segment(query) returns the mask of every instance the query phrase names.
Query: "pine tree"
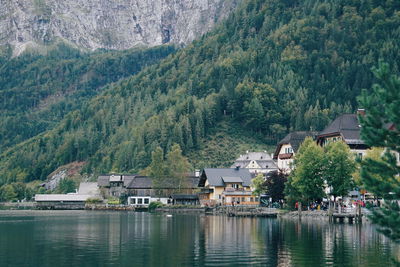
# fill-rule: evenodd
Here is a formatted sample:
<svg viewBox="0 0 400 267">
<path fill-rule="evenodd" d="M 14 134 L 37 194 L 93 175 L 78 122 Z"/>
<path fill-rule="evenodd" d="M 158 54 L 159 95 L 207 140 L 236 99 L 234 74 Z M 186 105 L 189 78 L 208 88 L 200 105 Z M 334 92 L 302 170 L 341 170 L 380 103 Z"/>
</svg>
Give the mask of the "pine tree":
<svg viewBox="0 0 400 267">
<path fill-rule="evenodd" d="M 400 78 L 390 74 L 389 65 L 381 62 L 378 69 L 374 68 L 373 71 L 376 77 L 379 81 L 379 84 L 375 84 L 370 92 L 364 91 L 359 99 L 360 105 L 366 109 L 366 114 L 360 117 L 362 127 L 361 136 L 367 145 L 371 146 L 381 147 L 385 149 L 379 160 L 372 158 L 367 158 L 361 162 L 361 179 L 367 190 L 371 192 L 376 196 L 381 197 L 385 200 L 379 209 L 374 209 L 371 217 L 372 221 L 380 226 L 380 231 L 396 242 L 400 242 L 400 207 L 398 201 L 400 198 L 400 167 L 396 161 L 396 156 L 400 151 Z"/>
</svg>

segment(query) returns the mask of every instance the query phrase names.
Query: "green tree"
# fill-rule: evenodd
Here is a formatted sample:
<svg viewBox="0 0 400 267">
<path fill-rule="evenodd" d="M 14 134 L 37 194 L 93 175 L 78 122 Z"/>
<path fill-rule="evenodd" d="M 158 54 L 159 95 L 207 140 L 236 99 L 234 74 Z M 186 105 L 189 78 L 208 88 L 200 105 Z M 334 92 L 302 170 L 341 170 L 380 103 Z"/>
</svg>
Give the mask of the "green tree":
<svg viewBox="0 0 400 267">
<path fill-rule="evenodd" d="M 76 192 L 76 190 L 77 186 L 75 181 L 72 179 L 66 178 L 61 180 L 56 190 L 57 193 L 64 194 Z"/>
<path fill-rule="evenodd" d="M 253 189 L 253 194 L 257 196 L 261 195 L 262 194 L 266 193 L 267 188 L 266 187 L 265 183 L 265 179 L 264 175 L 260 173 L 253 179 L 252 178 L 251 186 Z"/>
<path fill-rule="evenodd" d="M 352 175 L 355 169 L 355 162 L 349 149 L 348 145 L 341 141 L 339 142 L 333 142 L 329 143 L 326 147 L 325 162 L 325 166 L 323 176 L 326 180 L 327 184 L 331 189 L 330 194 L 334 197 L 335 202 L 337 196 L 346 196 L 347 194 L 352 188 L 354 184 L 353 182 Z"/>
<path fill-rule="evenodd" d="M 306 203 L 320 199 L 324 197 L 324 181 L 323 177 L 324 157 L 323 149 L 319 146 L 308 136 L 301 145 L 297 154 L 296 154 L 294 163 L 295 169 L 291 174 L 288 182 L 290 183 L 289 188 L 293 188 L 292 193 L 296 192 L 296 197 L 300 197 L 299 201 L 306 201 Z"/>
<path fill-rule="evenodd" d="M 360 117 L 362 127 L 361 136 L 367 145 L 385 148 L 384 152 L 378 160 L 371 157 L 364 159 L 361 163 L 361 179 L 367 190 L 371 192 L 375 195 L 384 198 L 384 202 L 379 209 L 374 209 L 371 217 L 372 221 L 380 226 L 380 231 L 396 242 L 400 242 L 400 207 L 398 201 L 400 198 L 400 167 L 397 163 L 395 153 L 400 153 L 400 132 L 399 128 L 400 122 L 400 78 L 390 74 L 389 65 L 384 63 L 380 63 L 379 68 L 374 68 L 373 71 L 380 84 L 374 85 L 370 91 L 364 90 L 359 100 L 361 106 L 366 109 L 366 115 Z"/>
<path fill-rule="evenodd" d="M 17 183 L 12 183 L 13 189 L 14 187 L 14 191 L 16 194 L 16 196 L 17 200 L 21 200 L 25 198 L 26 186 L 24 183 L 20 182 L 15 182 Z"/>
<path fill-rule="evenodd" d="M 4 201 L 13 201 L 17 200 L 17 195 L 15 191 L 14 192 L 14 187 L 10 184 L 6 185 L 4 185 L 2 186 L 0 191 L 1 193 L 1 200 Z"/>
<path fill-rule="evenodd" d="M 157 147 L 152 153 L 151 156 L 152 160 L 150 164 L 146 170 L 145 173 L 146 174 L 152 178 L 154 188 L 158 189 L 163 187 L 166 181 L 167 175 L 167 171 L 164 157 L 164 153 L 161 147 Z"/>
<path fill-rule="evenodd" d="M 190 170 L 190 164 L 187 158 L 182 155 L 182 150 L 178 144 L 174 144 L 171 148 L 170 152 L 167 155 L 166 163 L 168 167 L 168 173 L 171 179 L 172 179 L 172 183 L 176 188 L 178 192 L 181 192 L 183 188 L 184 188 L 190 185 L 186 184 L 188 174 Z"/>
</svg>

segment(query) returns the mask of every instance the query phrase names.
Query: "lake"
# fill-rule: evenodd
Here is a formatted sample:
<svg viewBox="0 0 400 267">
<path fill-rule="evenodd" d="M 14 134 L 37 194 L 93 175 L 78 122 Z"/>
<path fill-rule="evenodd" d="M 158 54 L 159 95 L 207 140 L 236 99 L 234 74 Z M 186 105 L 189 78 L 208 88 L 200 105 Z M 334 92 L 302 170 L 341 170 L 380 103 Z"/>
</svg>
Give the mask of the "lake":
<svg viewBox="0 0 400 267">
<path fill-rule="evenodd" d="M 199 215 L 174 215 L 170 217 L 160 214 L 124 212 L 79 211 L 0 211 L 0 266 L 117 266 L 287 266 L 392 266 L 391 259 L 400 252 L 399 248 L 382 235 L 376 232 L 375 227 L 367 223 L 362 225 L 330 224 L 321 220 L 304 220 L 300 223 L 292 219 L 253 218 L 232 218 L 223 216 Z"/>
</svg>

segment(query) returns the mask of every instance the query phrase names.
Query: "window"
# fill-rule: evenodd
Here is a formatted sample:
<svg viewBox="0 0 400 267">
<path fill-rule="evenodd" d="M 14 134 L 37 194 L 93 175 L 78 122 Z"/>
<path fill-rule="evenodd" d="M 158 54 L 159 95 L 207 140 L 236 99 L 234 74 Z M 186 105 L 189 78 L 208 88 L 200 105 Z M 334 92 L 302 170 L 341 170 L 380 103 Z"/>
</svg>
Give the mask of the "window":
<svg viewBox="0 0 400 267">
<path fill-rule="evenodd" d="M 136 204 L 136 199 L 135 198 L 131 198 L 131 204 Z"/>
<path fill-rule="evenodd" d="M 149 199 L 147 198 L 144 199 L 144 204 L 149 204 Z"/>
<path fill-rule="evenodd" d="M 233 188 L 238 189 L 239 187 L 239 185 L 237 184 L 232 184 L 232 186 Z"/>
<path fill-rule="evenodd" d="M 245 197 L 242 197 L 241 201 L 244 202 L 245 202 Z"/>
<path fill-rule="evenodd" d="M 136 199 L 138 200 L 137 203 L 138 204 L 143 204 L 143 199 L 141 198 Z"/>
<path fill-rule="evenodd" d="M 253 197 L 250 197 L 250 202 L 253 202 Z"/>
<path fill-rule="evenodd" d="M 232 202 L 235 202 L 236 201 L 235 197 L 232 197 Z"/>
<path fill-rule="evenodd" d="M 255 197 L 255 201 L 258 202 L 259 201 L 258 197 Z"/>
</svg>

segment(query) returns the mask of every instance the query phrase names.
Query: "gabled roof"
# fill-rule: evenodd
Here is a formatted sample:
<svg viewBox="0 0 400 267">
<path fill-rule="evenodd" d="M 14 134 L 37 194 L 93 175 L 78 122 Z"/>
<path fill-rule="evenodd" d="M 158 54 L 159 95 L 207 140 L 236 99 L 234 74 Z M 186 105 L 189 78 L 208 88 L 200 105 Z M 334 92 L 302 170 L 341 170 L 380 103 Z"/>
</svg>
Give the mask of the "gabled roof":
<svg viewBox="0 0 400 267">
<path fill-rule="evenodd" d="M 200 177 L 199 186 L 203 188 L 207 179 L 210 186 L 224 186 L 223 176 L 224 177 L 238 177 L 243 181 L 242 185 L 245 186 L 250 186 L 252 177 L 250 172 L 249 169 L 239 168 L 208 168 L 204 169 Z"/>
<path fill-rule="evenodd" d="M 242 155 L 241 154 L 237 160 L 237 161 L 241 161 L 256 160 L 256 161 L 261 160 L 272 160 L 271 156 L 266 152 L 247 152 L 246 154 Z"/>
<path fill-rule="evenodd" d="M 232 164 L 231 168 L 234 168 L 238 166 L 241 168 L 247 168 L 248 165 L 253 161 L 254 161 L 263 169 L 277 169 L 276 165 L 269 154 L 266 152 L 249 152 L 247 153 L 239 156 L 239 158 Z"/>
<path fill-rule="evenodd" d="M 314 138 L 315 137 L 317 133 L 316 132 L 308 131 L 296 131 L 290 133 L 283 138 L 278 144 L 274 154 L 274 159 L 277 159 L 282 145 L 286 144 L 290 144 L 295 154 L 298 150 L 301 144 L 304 140 L 306 137 L 310 137 Z"/>
<path fill-rule="evenodd" d="M 357 118 L 357 114 L 343 114 L 337 118 L 330 124 L 318 135 L 317 140 L 319 140 L 325 137 L 337 135 L 341 135 L 347 144 L 364 144 L 360 137 L 361 127 Z"/>
</svg>

